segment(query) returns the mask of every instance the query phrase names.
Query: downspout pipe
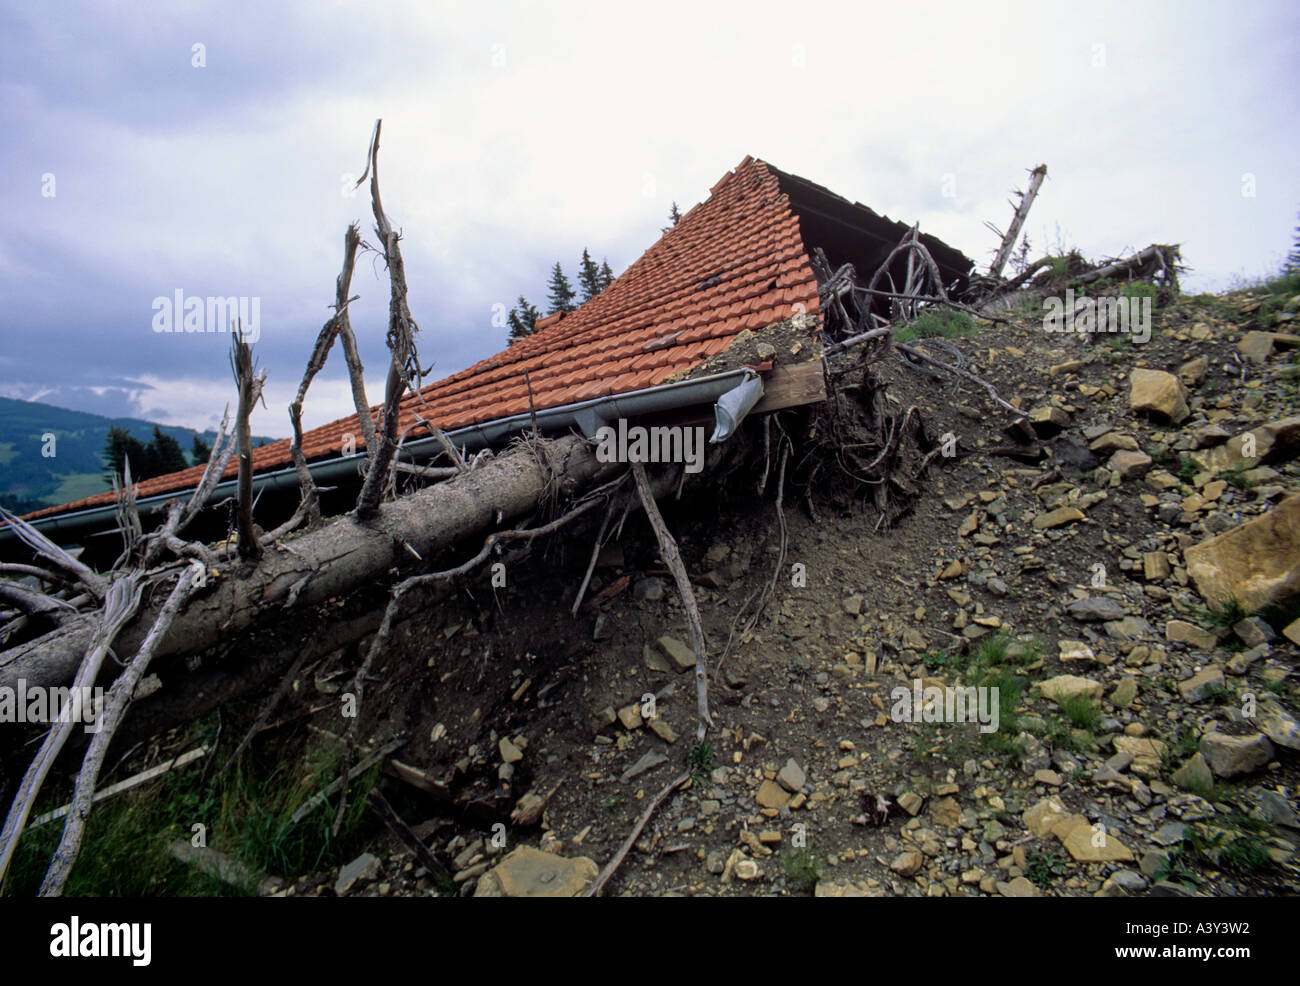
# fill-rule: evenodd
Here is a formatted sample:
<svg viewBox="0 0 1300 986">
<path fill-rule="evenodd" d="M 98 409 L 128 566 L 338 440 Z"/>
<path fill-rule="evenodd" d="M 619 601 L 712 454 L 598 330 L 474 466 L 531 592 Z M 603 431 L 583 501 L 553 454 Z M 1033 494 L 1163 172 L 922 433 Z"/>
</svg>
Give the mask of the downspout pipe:
<svg viewBox="0 0 1300 986">
<path fill-rule="evenodd" d="M 728 439 L 763 393 L 763 382 L 757 371 L 744 367 L 726 372 L 550 408 L 536 413 L 538 428 L 553 431 L 576 427 L 588 438 L 594 438 L 598 429 L 622 419 L 710 403 L 715 405 L 715 427 L 711 443 Z M 472 451 L 501 445 L 514 434 L 532 428 L 533 415 L 524 413 L 484 423 L 467 426 L 445 433 L 454 445 Z M 32 520 L 33 527 L 55 540 L 57 534 L 67 540 L 108 527 L 116 521 L 116 507 L 108 505 Z M 358 477 L 365 460 L 364 450 L 350 455 L 310 463 L 307 468 L 318 485 L 330 485 Z M 296 469 L 290 466 L 253 477 L 254 493 L 299 488 Z M 402 446 L 401 461 L 417 463 L 431 459 L 443 450 L 434 437 L 425 437 Z M 161 510 L 166 502 L 187 491 L 180 490 L 141 498 L 136 504 L 142 516 Z M 208 504 L 236 494 L 237 479 L 219 482 L 208 499 Z M 7 525 L 0 529 L 0 551 L 18 538 Z"/>
</svg>

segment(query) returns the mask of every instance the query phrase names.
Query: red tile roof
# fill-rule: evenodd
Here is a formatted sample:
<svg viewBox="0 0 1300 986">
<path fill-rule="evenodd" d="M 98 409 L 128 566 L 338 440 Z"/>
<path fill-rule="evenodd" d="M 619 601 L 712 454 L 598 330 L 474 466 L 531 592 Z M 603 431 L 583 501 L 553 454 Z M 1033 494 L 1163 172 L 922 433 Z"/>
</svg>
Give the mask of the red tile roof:
<svg viewBox="0 0 1300 986">
<path fill-rule="evenodd" d="M 818 312 L 817 283 L 800 234 L 800 222 L 778 184 L 777 173 L 763 162 L 748 157 L 714 186 L 708 199 L 690 210 L 605 291 L 562 318 L 540 318 L 536 332 L 494 355 L 422 389 L 424 408 L 409 394 L 402 404 L 398 433 L 414 424 L 413 408 L 448 431 L 529 411 L 527 370 L 536 410 L 653 386 L 725 349 L 740 331 L 759 329 L 799 311 Z M 357 417 L 353 415 L 304 433 L 303 451 L 309 461 L 340 455 L 345 433 L 361 446 Z M 138 497 L 193 489 L 204 469 L 197 467 L 139 482 Z M 256 473 L 291 466 L 288 438 L 253 450 Z M 113 493 L 104 493 L 28 515 L 34 518 L 113 503 Z M 422 429 L 412 429 L 407 440 L 420 436 Z M 233 460 L 226 476 L 238 473 Z"/>
</svg>

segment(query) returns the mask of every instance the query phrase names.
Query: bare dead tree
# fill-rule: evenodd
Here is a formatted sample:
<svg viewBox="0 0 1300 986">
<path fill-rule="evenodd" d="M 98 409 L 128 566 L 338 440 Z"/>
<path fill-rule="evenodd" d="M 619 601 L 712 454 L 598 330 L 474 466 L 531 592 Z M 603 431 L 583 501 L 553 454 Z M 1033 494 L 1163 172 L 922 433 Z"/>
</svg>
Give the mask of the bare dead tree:
<svg viewBox="0 0 1300 986">
<path fill-rule="evenodd" d="M 250 418 L 253 408 L 261 396 L 266 374 L 255 369 L 250 345 L 245 342 L 241 329 L 236 325 L 230 359 L 239 394 L 239 399 L 236 417 L 236 432 L 239 454 L 238 491 L 238 553 L 244 561 L 256 561 L 261 557 L 262 549 L 254 529 L 252 514 L 252 478 L 253 474 Z"/>
<path fill-rule="evenodd" d="M 415 339 L 418 328 L 409 310 L 404 264 L 398 243 L 399 237 L 383 209 L 378 179 L 378 156 L 382 121 L 377 119 L 370 147 L 367 167 L 357 184 L 369 175 L 372 209 L 376 223 L 375 232 L 379 239 L 390 279 L 390 299 L 387 341 L 391 358 L 386 384 L 386 392 L 377 444 L 356 507 L 357 517 L 368 520 L 375 516 L 389 479 L 390 467 L 397 450 L 398 417 L 401 398 L 420 377 Z"/>
<path fill-rule="evenodd" d="M 1029 183 L 1024 191 L 1015 191 L 1016 201 L 1010 203 L 1014 211 L 1012 221 L 1004 236 L 992 223 L 986 223 L 987 227 L 1002 238 L 987 276 L 996 279 L 1000 278 L 1042 184 L 1047 175 L 1047 166 L 1043 164 L 1031 170 Z"/>
</svg>

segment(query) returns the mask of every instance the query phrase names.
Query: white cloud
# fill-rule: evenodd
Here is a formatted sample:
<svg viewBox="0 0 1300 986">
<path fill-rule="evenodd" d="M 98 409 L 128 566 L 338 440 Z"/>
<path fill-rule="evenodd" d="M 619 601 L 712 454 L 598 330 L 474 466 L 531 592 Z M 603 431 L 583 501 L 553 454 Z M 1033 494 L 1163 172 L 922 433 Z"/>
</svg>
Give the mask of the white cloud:
<svg viewBox="0 0 1300 986">
<path fill-rule="evenodd" d="M 1007 192 L 1041 161 L 1051 173 L 1027 226 L 1036 252 L 1057 235 L 1095 257 L 1160 242 L 1181 242 L 1192 288 L 1224 287 L 1236 271 L 1263 272 L 1288 249 L 1300 195 L 1295 6 L 1280 2 L 1240 11 L 1187 3 L 1091 5 L 1085 18 L 1071 7 L 1011 2 L 992 11 L 966 4 L 852 5 L 816 10 L 786 3 L 667 4 L 343 4 L 261 9 L 237 19 L 221 3 L 196 4 L 155 23 L 154 13 L 122 8 L 106 19 L 41 10 L 40 61 L 0 44 L 0 65 L 22 56 L 25 75 L 0 69 L 0 125 L 19 138 L 0 150 L 8 181 L 0 189 L 0 209 L 32 248 L 0 244 L 0 280 L 17 310 L 69 333 L 103 334 L 106 308 L 122 311 L 121 345 L 95 352 L 101 368 L 23 355 L 38 387 L 52 388 L 74 371 L 147 381 L 142 400 L 175 423 L 209 422 L 229 397 L 228 367 L 209 353 L 147 346 L 149 299 L 172 292 L 261 296 L 264 326 L 259 355 L 270 372 L 273 413 L 263 433 L 285 434 L 285 407 L 332 299 L 344 227 L 355 219 L 372 240 L 366 191 L 345 197 L 344 175 L 360 173 L 373 118 L 384 117 L 381 170 L 386 209 L 403 232 L 412 307 L 423 330 L 421 357 L 450 373 L 500 348 L 506 333 L 489 325 L 491 306 L 522 294 L 543 303 L 546 270 L 559 258 L 571 275 L 584 245 L 621 271 L 658 237 L 671 199 L 687 209 L 747 153 L 941 236 L 982 263 L 995 243 L 983 223 L 1008 221 Z M 367 367 L 381 367 L 388 287 L 371 254 L 357 262 L 353 316 Z M 351 409 L 338 366 L 314 386 L 307 414 L 317 424 Z M 189 37 L 206 40 L 208 67 L 187 68 Z M 42 173 L 58 175 L 57 198 L 39 196 Z M 1256 196 L 1242 197 L 1244 174 L 1254 175 Z M 946 175 L 956 180 L 956 197 L 941 195 Z M 102 277 L 91 294 L 79 270 Z"/>
<path fill-rule="evenodd" d="M 199 379 L 166 379 L 146 374 L 133 380 L 140 388 L 133 396 L 133 416 L 168 424 L 203 430 L 217 428 L 227 404 L 233 416 L 238 401 L 233 383 L 215 382 Z M 291 430 L 287 408 L 296 396 L 298 382 L 268 380 L 264 389 L 264 405 L 259 403 L 250 418 L 252 434 L 274 438 L 289 437 Z M 348 380 L 317 380 L 311 385 L 303 416 L 303 430 L 310 430 L 355 412 Z M 366 381 L 367 394 L 372 404 L 382 399 L 384 382 L 382 377 Z"/>
</svg>

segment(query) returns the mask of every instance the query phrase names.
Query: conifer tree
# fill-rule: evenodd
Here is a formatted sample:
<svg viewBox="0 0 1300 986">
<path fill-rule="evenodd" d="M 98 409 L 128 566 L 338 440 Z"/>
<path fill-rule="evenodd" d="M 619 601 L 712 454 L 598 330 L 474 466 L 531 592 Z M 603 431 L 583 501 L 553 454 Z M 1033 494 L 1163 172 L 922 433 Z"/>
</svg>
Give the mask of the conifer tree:
<svg viewBox="0 0 1300 986">
<path fill-rule="evenodd" d="M 201 465 L 206 464 L 211 455 L 211 446 L 204 442 L 198 433 L 193 436 L 191 453 L 194 465 Z"/>
<path fill-rule="evenodd" d="M 590 256 L 589 251 L 584 248 L 580 265 L 579 278 L 579 284 L 582 295 L 582 302 L 584 303 L 599 294 L 603 287 L 600 270 Z"/>
<path fill-rule="evenodd" d="M 147 478 L 140 473 L 147 468 L 148 455 L 144 445 L 124 428 L 113 426 L 108 435 L 103 455 L 107 468 L 106 478 L 111 482 L 114 476 L 121 477 L 123 473 L 124 462 L 129 458 L 133 480 Z"/>
<path fill-rule="evenodd" d="M 553 268 L 548 286 L 548 314 L 554 314 L 558 312 L 569 312 L 575 309 L 574 301 L 575 295 L 574 289 L 562 270 L 561 264 L 557 261 Z"/>
<path fill-rule="evenodd" d="M 675 201 L 672 201 L 669 217 L 670 219 L 670 226 L 661 228 L 661 232 L 666 232 L 678 223 L 682 217 L 682 215 Z"/>
<path fill-rule="evenodd" d="M 171 436 L 161 432 L 160 427 L 155 424 L 153 432 L 153 439 L 146 447 L 151 460 L 150 465 L 153 476 L 165 475 L 189 468 L 189 464 L 178 441 Z"/>
<path fill-rule="evenodd" d="M 507 317 L 510 328 L 508 340 L 508 345 L 534 333 L 536 320 L 541 317 L 540 311 L 529 303 L 524 297 L 520 296 L 515 307 L 510 310 Z"/>
</svg>

